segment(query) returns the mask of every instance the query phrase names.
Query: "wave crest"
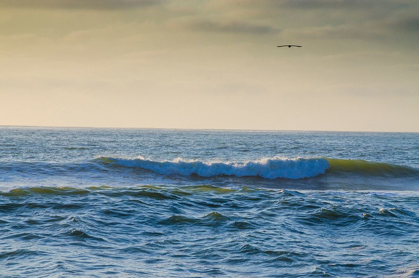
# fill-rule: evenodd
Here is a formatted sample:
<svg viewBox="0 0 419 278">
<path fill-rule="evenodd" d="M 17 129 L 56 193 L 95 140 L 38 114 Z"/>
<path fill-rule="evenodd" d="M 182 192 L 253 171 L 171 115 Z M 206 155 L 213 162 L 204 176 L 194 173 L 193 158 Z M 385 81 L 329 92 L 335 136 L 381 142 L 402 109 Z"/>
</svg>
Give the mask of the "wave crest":
<svg viewBox="0 0 419 278">
<path fill-rule="evenodd" d="M 196 175 L 202 177 L 229 176 L 242 177 L 261 177 L 267 179 L 275 179 L 279 178 L 292 179 L 298 179 L 315 177 L 319 175 L 324 174 L 329 167 L 329 163 L 327 159 L 323 158 L 298 158 L 294 159 L 284 158 L 266 158 L 258 160 L 242 162 L 238 163 L 234 162 L 205 162 L 197 160 L 184 160 L 179 158 L 172 161 L 157 161 L 146 159 L 142 157 L 134 159 L 127 159 L 108 157 L 99 157 L 99 161 L 106 164 L 114 164 L 120 166 L 134 168 L 139 168 L 152 171 L 160 174 L 169 175 L 177 174 L 178 175 L 189 176 Z"/>
</svg>

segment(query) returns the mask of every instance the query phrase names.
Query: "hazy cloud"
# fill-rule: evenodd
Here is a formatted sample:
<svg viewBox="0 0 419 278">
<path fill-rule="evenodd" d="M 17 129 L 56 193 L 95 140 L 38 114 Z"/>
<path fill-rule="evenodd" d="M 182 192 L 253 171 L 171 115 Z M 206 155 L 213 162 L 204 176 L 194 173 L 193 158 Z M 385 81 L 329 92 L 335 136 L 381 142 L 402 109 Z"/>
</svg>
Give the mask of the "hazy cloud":
<svg viewBox="0 0 419 278">
<path fill-rule="evenodd" d="M 419 32 L 419 17 L 410 17 L 412 18 L 408 18 L 400 20 L 394 24 L 394 28 L 395 27 L 402 30 L 412 32 Z"/>
<path fill-rule="evenodd" d="M 268 34 L 277 33 L 281 30 L 268 25 L 263 25 L 245 22 L 234 21 L 230 22 L 221 22 L 206 20 L 197 21 L 186 24 L 189 28 L 194 30 L 208 32 L 231 33 L 238 33 L 261 34 Z"/>
<path fill-rule="evenodd" d="M 121 9 L 136 8 L 147 7 L 160 4 L 164 2 L 164 0 L 0 0 L 0 7 L 21 8 L 39 8 L 62 9 L 104 9 L 108 10 L 115 9 Z"/>
<path fill-rule="evenodd" d="M 294 34 L 300 37 L 318 39 L 348 40 L 355 40 L 353 39 L 362 40 L 381 40 L 387 38 L 388 34 L 384 30 L 377 28 L 367 28 L 348 26 L 327 26 L 325 27 L 319 27 L 303 29 L 299 29 L 294 31 L 289 31 L 286 33 Z"/>
<path fill-rule="evenodd" d="M 283 6 L 292 8 L 313 9 L 319 8 L 324 9 L 341 9 L 345 8 L 350 9 L 380 8 L 384 7 L 391 8 L 397 8 L 408 7 L 409 5 L 406 1 L 400 0 L 401 1 L 387 0 L 283 0 L 278 2 Z"/>
</svg>

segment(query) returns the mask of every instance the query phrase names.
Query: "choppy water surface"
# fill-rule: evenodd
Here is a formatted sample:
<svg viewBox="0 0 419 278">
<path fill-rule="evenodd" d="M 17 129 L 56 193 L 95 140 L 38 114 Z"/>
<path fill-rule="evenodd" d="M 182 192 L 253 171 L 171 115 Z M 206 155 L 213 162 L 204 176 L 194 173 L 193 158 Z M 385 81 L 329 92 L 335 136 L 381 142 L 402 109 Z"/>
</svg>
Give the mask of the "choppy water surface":
<svg viewBox="0 0 419 278">
<path fill-rule="evenodd" d="M 283 277 L 351 277 L 368 276 L 417 277 L 419 273 L 419 134 L 385 133 L 256 132 L 94 129 L 18 128 L 4 127 L 0 130 L 0 255 L 1 276 L 9 277 L 62 277 L 73 276 L 106 277 L 190 277 L 214 276 Z"/>
</svg>

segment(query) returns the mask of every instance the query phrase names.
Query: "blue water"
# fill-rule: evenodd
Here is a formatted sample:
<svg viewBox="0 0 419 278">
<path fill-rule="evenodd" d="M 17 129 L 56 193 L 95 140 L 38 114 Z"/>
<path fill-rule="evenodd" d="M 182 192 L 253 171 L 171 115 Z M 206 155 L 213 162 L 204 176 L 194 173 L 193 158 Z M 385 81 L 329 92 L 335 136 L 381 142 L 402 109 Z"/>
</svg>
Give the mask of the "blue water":
<svg viewBox="0 0 419 278">
<path fill-rule="evenodd" d="M 149 130 L 141 129 L 77 129 L 0 127 L 0 275 L 7 277 L 210 277 L 218 276 L 246 277 L 417 277 L 419 272 L 419 133 L 359 133 Z"/>
</svg>

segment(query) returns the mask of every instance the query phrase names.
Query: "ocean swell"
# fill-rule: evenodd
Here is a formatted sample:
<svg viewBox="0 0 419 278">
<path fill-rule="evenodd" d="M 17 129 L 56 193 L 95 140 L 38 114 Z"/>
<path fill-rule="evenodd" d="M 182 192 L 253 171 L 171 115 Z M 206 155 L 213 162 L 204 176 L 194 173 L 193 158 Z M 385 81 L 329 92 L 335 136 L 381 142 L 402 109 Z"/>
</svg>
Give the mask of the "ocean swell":
<svg viewBox="0 0 419 278">
<path fill-rule="evenodd" d="M 330 165 L 330 167 L 327 172 L 335 174 L 349 174 L 361 176 L 390 177 L 396 178 L 407 177 L 417 177 L 419 174 L 419 170 L 411 167 L 391 164 L 379 162 L 367 161 L 363 160 L 341 159 L 333 159 L 327 158 Z"/>
<path fill-rule="evenodd" d="M 189 176 L 196 175 L 202 177 L 229 176 L 242 177 L 259 177 L 267 179 L 275 179 L 279 178 L 290 179 L 298 179 L 315 177 L 319 175 L 324 174 L 329 167 L 329 163 L 327 159 L 323 158 L 297 158 L 293 159 L 285 158 L 266 158 L 254 161 L 238 162 L 205 162 L 197 160 L 184 160 L 179 158 L 171 161 L 156 161 L 147 159 L 140 157 L 133 159 L 126 159 L 110 157 L 100 157 L 97 161 L 107 164 L 111 164 L 119 166 L 149 170 L 164 175 L 176 175 Z"/>
</svg>

